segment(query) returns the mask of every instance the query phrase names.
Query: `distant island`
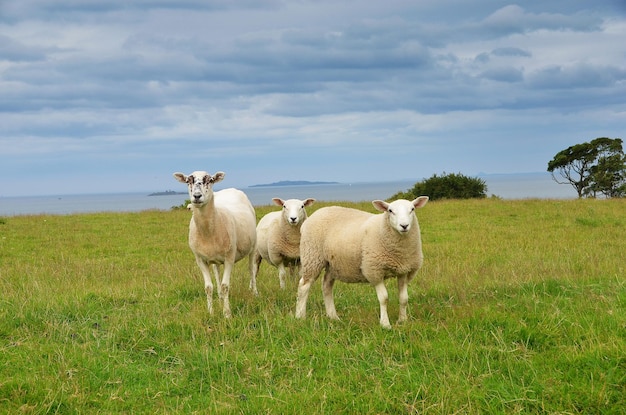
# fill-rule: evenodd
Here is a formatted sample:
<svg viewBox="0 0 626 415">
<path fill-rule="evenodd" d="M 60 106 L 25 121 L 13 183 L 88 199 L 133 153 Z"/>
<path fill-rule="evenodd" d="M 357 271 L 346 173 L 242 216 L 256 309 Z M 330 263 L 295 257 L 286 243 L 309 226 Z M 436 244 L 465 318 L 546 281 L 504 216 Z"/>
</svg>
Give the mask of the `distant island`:
<svg viewBox="0 0 626 415">
<path fill-rule="evenodd" d="M 257 184 L 248 187 L 269 187 L 290 186 L 297 186 L 318 185 L 341 184 L 337 182 L 313 181 L 281 181 L 267 184 Z"/>
<path fill-rule="evenodd" d="M 183 195 L 188 193 L 186 192 L 178 192 L 171 190 L 166 190 L 168 191 L 159 192 L 155 192 L 148 195 L 149 196 L 162 196 L 179 195 Z"/>
</svg>

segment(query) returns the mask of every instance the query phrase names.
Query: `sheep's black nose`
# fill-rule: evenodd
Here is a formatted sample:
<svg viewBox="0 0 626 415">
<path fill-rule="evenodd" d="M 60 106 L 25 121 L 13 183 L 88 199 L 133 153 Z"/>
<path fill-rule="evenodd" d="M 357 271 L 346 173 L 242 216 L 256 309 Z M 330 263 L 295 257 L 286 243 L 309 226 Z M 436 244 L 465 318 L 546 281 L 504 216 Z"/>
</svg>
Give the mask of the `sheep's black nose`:
<svg viewBox="0 0 626 415">
<path fill-rule="evenodd" d="M 290 221 L 293 223 L 295 223 L 297 219 L 297 217 L 290 217 Z"/>
<path fill-rule="evenodd" d="M 407 224 L 402 224 L 400 225 L 403 230 L 406 230 L 407 229 L 409 225 Z"/>
</svg>

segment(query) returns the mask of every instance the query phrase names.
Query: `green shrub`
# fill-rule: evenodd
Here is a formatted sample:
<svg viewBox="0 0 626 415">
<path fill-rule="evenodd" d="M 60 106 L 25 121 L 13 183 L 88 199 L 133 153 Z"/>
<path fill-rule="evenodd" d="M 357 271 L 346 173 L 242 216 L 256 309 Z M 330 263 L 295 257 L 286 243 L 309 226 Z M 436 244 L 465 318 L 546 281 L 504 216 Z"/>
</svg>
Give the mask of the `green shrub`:
<svg viewBox="0 0 626 415">
<path fill-rule="evenodd" d="M 172 210 L 186 210 L 188 205 L 192 202 L 191 201 L 190 199 L 186 199 L 181 205 L 172 206 L 171 209 Z"/>
<path fill-rule="evenodd" d="M 422 195 L 430 196 L 430 200 L 447 199 L 457 199 L 486 198 L 487 186 L 484 180 L 477 178 L 468 177 L 458 173 L 447 174 L 444 172 L 440 177 L 436 173 L 430 178 L 415 184 L 413 188 L 409 189 L 405 192 L 399 192 L 392 196 L 390 200 L 401 199 L 406 199 L 411 200 Z"/>
</svg>

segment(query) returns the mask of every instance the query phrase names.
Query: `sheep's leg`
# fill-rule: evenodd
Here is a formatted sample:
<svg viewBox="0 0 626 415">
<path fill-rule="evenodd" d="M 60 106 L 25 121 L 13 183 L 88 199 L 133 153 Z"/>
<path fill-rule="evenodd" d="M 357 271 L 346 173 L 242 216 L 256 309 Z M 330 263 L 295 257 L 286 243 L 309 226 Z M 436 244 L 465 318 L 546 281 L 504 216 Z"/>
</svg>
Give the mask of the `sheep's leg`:
<svg viewBox="0 0 626 415">
<path fill-rule="evenodd" d="M 223 314 L 225 318 L 231 318 L 231 312 L 229 300 L 229 294 L 230 278 L 234 264 L 234 261 L 226 261 L 224 264 L 224 270 L 221 282 L 221 286 L 223 309 Z"/>
<path fill-rule="evenodd" d="M 249 258 L 249 269 L 251 277 L 249 286 L 250 290 L 255 294 L 253 295 L 258 295 L 258 291 L 256 282 L 256 278 L 261 260 L 261 256 L 255 253 L 254 249 L 249 255 L 248 260 Z"/>
<path fill-rule="evenodd" d="M 306 318 L 306 305 L 312 283 L 319 277 L 319 274 L 323 268 L 323 263 L 320 261 L 315 261 L 313 264 L 311 260 L 302 264 L 301 271 L 301 277 L 299 281 L 295 317 L 298 318 Z"/>
<path fill-rule="evenodd" d="M 334 303 L 333 288 L 335 280 L 330 274 L 327 269 L 324 275 L 322 287 L 323 295 L 326 311 L 328 317 L 335 320 L 339 320 Z"/>
<path fill-rule="evenodd" d="M 383 328 L 390 329 L 391 327 L 389 320 L 387 309 L 388 301 L 388 293 L 383 281 L 381 281 L 375 285 L 375 287 L 380 306 L 380 323 Z"/>
<path fill-rule="evenodd" d="M 200 257 L 196 257 L 196 261 L 202 273 L 204 281 L 204 286 L 207 299 L 207 305 L 209 314 L 213 314 L 212 300 L 213 290 L 212 278 L 209 265 L 203 261 Z"/>
<path fill-rule="evenodd" d="M 408 290 L 408 279 L 406 275 L 404 276 L 398 276 L 398 285 L 399 307 L 399 312 L 398 321 L 399 323 L 407 321 Z"/>
<path fill-rule="evenodd" d="M 216 264 L 212 264 L 211 268 L 214 276 L 218 293 L 218 296 L 221 300 L 222 296 L 220 278 L 219 266 Z"/>
<path fill-rule="evenodd" d="M 295 315 L 296 318 L 302 319 L 306 317 L 306 305 L 311 286 L 313 280 L 302 277 L 299 281 L 298 287 L 297 300 Z"/>
<path fill-rule="evenodd" d="M 279 280 L 280 288 L 283 289 L 285 288 L 285 281 L 286 269 L 284 264 L 285 263 L 281 261 L 278 265 Z"/>
<path fill-rule="evenodd" d="M 299 260 L 296 260 L 296 261 L 289 264 L 289 269 L 290 277 L 295 277 L 299 274 L 300 266 Z"/>
</svg>

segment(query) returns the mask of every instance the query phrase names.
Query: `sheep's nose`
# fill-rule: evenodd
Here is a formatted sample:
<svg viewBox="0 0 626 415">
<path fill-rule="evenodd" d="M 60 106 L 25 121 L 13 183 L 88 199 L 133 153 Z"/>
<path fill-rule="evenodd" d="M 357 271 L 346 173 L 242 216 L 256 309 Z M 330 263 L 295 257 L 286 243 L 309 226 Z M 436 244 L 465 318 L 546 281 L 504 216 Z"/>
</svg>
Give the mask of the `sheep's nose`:
<svg viewBox="0 0 626 415">
<path fill-rule="evenodd" d="M 202 196 L 201 194 L 194 194 L 193 196 L 196 201 L 200 200 Z"/>
<path fill-rule="evenodd" d="M 290 221 L 293 223 L 296 223 L 297 219 L 297 217 L 290 217 Z"/>
<path fill-rule="evenodd" d="M 408 229 L 409 225 L 407 224 L 400 224 L 400 227 L 403 228 L 401 229 L 406 231 Z"/>
</svg>

